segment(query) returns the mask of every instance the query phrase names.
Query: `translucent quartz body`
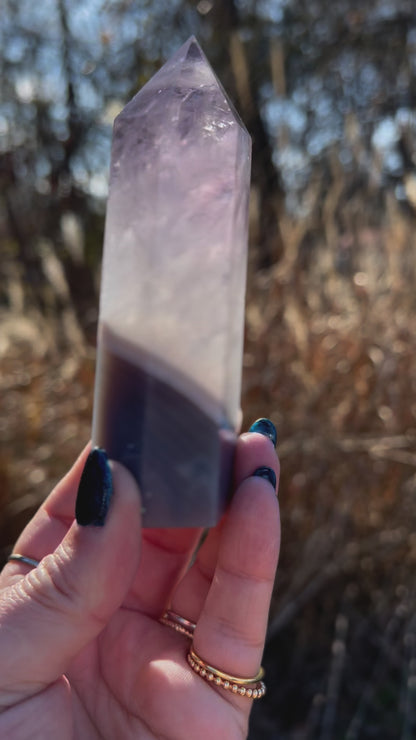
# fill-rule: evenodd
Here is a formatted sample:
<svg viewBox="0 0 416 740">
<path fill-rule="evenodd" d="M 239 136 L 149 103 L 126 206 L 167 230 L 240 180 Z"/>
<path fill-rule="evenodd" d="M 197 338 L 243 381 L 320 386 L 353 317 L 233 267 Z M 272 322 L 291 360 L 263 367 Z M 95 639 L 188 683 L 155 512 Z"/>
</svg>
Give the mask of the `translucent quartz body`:
<svg viewBox="0 0 416 740">
<path fill-rule="evenodd" d="M 111 457 L 124 463 L 137 478 L 142 493 L 145 526 L 212 526 L 218 521 L 227 500 L 235 437 L 240 423 L 240 400 L 251 143 L 248 135 L 194 38 L 190 38 L 132 100 L 114 122 L 110 187 L 106 223 L 98 341 L 98 357 L 93 426 L 93 443 L 106 449 Z"/>
</svg>

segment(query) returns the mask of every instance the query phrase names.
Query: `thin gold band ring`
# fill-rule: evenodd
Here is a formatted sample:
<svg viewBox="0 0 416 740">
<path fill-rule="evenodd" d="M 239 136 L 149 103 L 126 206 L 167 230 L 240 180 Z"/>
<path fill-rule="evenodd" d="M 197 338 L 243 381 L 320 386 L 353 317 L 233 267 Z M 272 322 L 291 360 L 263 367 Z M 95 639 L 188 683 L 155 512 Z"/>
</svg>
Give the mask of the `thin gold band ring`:
<svg viewBox="0 0 416 740">
<path fill-rule="evenodd" d="M 196 625 L 192 622 L 184 617 L 168 609 L 159 620 L 163 624 L 168 626 L 192 639 L 193 635 Z"/>
<path fill-rule="evenodd" d="M 261 666 L 258 672 L 254 677 L 246 678 L 235 676 L 224 672 L 208 664 L 199 656 L 197 654 L 192 646 L 189 651 L 190 657 L 199 665 L 208 672 L 212 673 L 215 676 L 227 681 L 235 683 L 242 686 L 257 683 L 264 677 L 264 668 Z"/>
</svg>

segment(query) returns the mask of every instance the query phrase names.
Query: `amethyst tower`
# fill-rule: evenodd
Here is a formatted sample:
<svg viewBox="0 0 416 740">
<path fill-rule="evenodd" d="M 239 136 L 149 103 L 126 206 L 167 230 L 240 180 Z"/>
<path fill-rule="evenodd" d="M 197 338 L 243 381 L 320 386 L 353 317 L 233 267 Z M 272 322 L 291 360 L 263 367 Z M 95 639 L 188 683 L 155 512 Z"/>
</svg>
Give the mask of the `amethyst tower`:
<svg viewBox="0 0 416 740">
<path fill-rule="evenodd" d="M 195 39 L 191 37 L 128 104 L 114 122 L 110 185 L 106 222 L 98 339 L 98 358 L 93 421 L 93 444 L 105 448 L 110 457 L 123 463 L 137 479 L 143 499 L 144 526 L 151 527 L 215 526 L 224 510 L 229 492 L 233 452 L 240 421 L 240 403 L 251 142 L 248 134 Z"/>
</svg>

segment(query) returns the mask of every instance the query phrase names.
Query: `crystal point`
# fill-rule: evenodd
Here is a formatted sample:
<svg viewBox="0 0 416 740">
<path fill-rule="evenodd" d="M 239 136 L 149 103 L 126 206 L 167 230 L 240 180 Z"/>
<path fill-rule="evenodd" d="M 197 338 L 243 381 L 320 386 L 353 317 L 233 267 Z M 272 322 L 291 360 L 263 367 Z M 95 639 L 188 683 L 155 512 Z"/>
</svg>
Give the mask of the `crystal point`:
<svg viewBox="0 0 416 740">
<path fill-rule="evenodd" d="M 198 61 L 203 61 L 203 56 L 202 51 L 197 42 L 196 39 L 192 38 L 187 50 L 185 59 L 187 61 L 191 60 Z"/>
<path fill-rule="evenodd" d="M 196 41 L 192 36 L 121 111 L 114 124 L 109 200 L 107 209 L 98 337 L 98 358 L 92 441 L 127 466 L 139 482 L 143 499 L 145 526 L 211 526 L 218 521 L 226 502 L 235 435 L 240 423 L 240 398 L 251 142 L 249 136 Z"/>
</svg>

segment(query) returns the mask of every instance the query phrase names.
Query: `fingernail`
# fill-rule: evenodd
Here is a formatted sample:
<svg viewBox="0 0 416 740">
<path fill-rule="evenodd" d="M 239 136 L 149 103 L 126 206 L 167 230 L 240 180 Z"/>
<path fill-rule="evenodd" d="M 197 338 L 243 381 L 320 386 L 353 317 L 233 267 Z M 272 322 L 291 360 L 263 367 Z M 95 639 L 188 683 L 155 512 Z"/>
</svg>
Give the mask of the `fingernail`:
<svg viewBox="0 0 416 740">
<path fill-rule="evenodd" d="M 272 442 L 275 448 L 277 441 L 277 434 L 276 429 L 273 423 L 269 419 L 265 418 L 260 418 L 253 423 L 249 430 L 251 432 L 259 433 L 269 438 Z"/>
<path fill-rule="evenodd" d="M 113 491 L 112 476 L 106 452 L 100 448 L 96 448 L 91 451 L 88 457 L 83 471 L 81 477 L 76 502 L 75 513 L 78 524 L 85 526 L 103 526 L 105 521 Z"/>
<path fill-rule="evenodd" d="M 263 466 L 265 467 L 260 467 L 256 469 L 252 475 L 256 477 L 260 477 L 265 479 L 269 481 L 276 491 L 276 485 L 277 481 L 275 472 L 269 467 Z"/>
</svg>

